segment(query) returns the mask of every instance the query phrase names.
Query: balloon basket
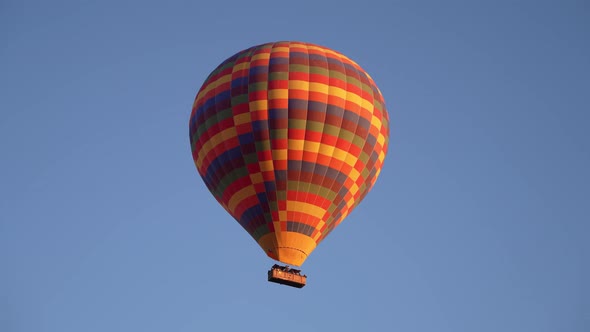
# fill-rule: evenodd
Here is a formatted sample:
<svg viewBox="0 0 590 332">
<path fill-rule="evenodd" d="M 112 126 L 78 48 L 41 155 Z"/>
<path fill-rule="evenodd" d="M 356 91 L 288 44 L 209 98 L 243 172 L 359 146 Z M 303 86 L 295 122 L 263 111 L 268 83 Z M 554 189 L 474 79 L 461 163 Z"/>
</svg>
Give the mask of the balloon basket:
<svg viewBox="0 0 590 332">
<path fill-rule="evenodd" d="M 282 266 L 275 264 L 271 268 L 268 272 L 268 281 L 293 287 L 300 288 L 305 287 L 306 283 L 307 276 L 301 274 L 301 270 L 294 269 L 287 266 Z"/>
</svg>

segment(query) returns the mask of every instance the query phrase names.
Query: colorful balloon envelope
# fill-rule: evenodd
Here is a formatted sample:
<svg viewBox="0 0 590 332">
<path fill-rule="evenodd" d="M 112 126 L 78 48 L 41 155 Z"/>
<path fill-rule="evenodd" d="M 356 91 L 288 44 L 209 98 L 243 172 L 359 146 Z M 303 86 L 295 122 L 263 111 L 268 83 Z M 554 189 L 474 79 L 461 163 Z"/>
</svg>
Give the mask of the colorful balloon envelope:
<svg viewBox="0 0 590 332">
<path fill-rule="evenodd" d="M 382 95 L 372 79 L 359 65 L 340 53 L 322 46 L 301 42 L 275 42 L 255 46 L 237 53 L 220 64 L 207 78 L 196 96 L 190 119 L 190 140 L 194 162 L 207 187 L 217 200 L 254 239 L 269 257 L 286 264 L 300 266 L 323 239 L 353 210 L 372 188 L 381 171 L 388 146 L 389 120 Z"/>
</svg>

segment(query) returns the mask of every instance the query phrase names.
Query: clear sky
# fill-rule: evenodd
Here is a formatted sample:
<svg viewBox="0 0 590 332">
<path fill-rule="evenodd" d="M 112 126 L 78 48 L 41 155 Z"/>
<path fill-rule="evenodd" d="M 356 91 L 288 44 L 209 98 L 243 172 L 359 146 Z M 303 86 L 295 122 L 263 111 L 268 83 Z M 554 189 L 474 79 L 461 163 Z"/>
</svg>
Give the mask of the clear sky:
<svg viewBox="0 0 590 332">
<path fill-rule="evenodd" d="M 34 1 L 0 0 L 0 332 L 229 331 L 279 330 L 283 331 L 590 332 L 589 268 L 590 126 L 590 1 L 291 1 Z M 211 196 L 192 163 L 187 124 L 195 94 L 210 71 L 228 56 L 249 46 L 277 40 L 298 40 L 324 45 L 350 56 L 372 75 L 386 99 L 391 119 L 391 144 L 381 177 L 364 202 L 325 240 L 303 265 L 309 285 L 300 290 L 266 282 L 266 270 L 274 263 Z"/>
</svg>

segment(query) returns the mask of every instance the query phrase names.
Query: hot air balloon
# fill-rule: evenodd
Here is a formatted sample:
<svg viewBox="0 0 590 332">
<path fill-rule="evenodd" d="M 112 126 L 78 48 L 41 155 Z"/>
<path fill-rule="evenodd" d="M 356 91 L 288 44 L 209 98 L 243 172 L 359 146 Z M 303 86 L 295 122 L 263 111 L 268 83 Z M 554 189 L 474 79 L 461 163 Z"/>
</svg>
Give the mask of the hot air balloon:
<svg viewBox="0 0 590 332">
<path fill-rule="evenodd" d="M 194 101 L 189 123 L 190 142 L 195 165 L 206 186 L 220 204 L 251 236 L 269 257 L 288 265 L 301 266 L 317 246 L 363 199 L 372 188 L 381 171 L 388 146 L 389 120 L 382 94 L 372 79 L 358 64 L 339 52 L 314 44 L 292 41 L 283 41 L 254 46 L 237 53 L 221 63 L 206 79 Z M 299 287 L 305 286 L 305 277 L 296 270 L 275 264 L 269 273 L 269 280 Z"/>
</svg>

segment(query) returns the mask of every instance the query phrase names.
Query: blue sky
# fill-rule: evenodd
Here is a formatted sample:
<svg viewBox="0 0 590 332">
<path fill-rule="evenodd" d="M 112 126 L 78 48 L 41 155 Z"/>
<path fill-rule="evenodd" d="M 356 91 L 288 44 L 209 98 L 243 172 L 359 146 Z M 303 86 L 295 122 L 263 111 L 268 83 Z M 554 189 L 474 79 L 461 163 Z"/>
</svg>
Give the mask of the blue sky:
<svg viewBox="0 0 590 332">
<path fill-rule="evenodd" d="M 590 53 L 590 4 L 586 1 L 233 1 L 0 1 L 0 332 L 128 331 L 195 331 L 280 329 L 284 331 L 532 331 L 590 331 L 589 245 L 590 149 L 589 139 Z M 188 121 L 195 94 L 210 71 L 228 56 L 251 45 L 280 40 L 299 40 L 328 46 L 350 56 L 372 75 L 386 99 L 391 119 L 391 145 L 381 177 L 364 202 L 318 248 L 302 266 L 310 284 L 299 290 L 265 282 L 265 272 L 273 262 L 211 196 L 193 166 L 188 137 Z"/>
</svg>

